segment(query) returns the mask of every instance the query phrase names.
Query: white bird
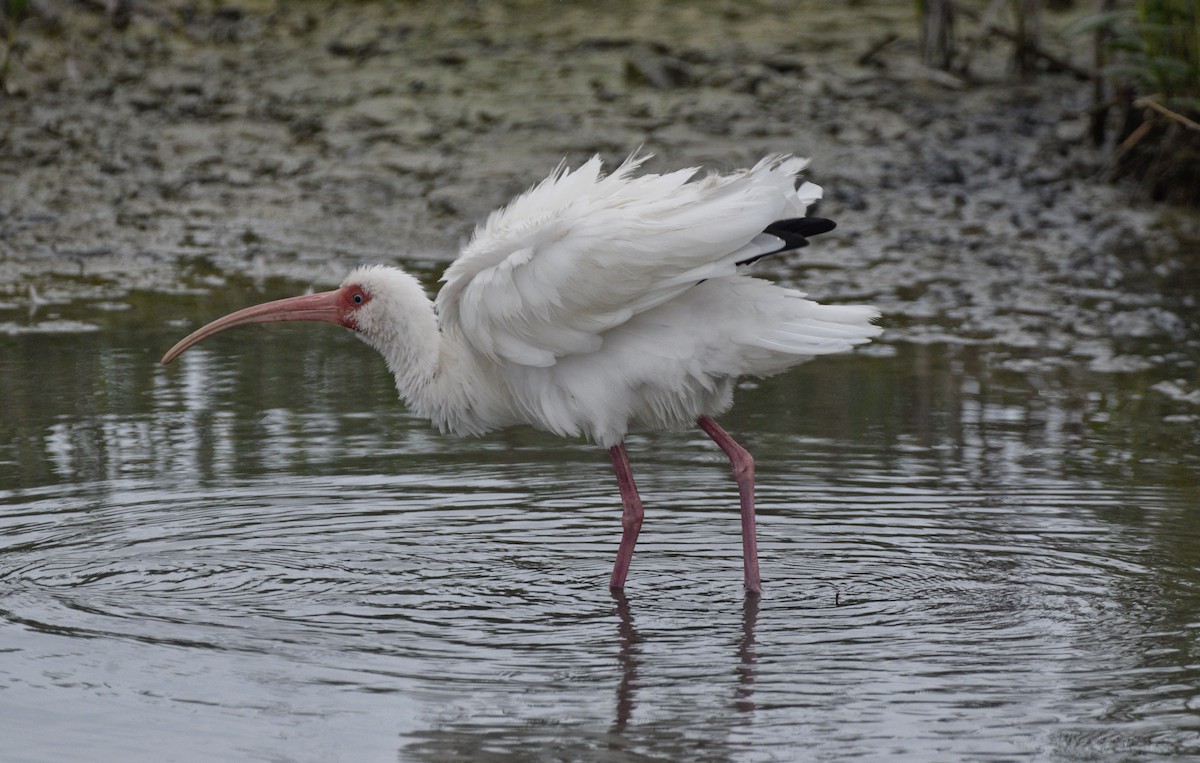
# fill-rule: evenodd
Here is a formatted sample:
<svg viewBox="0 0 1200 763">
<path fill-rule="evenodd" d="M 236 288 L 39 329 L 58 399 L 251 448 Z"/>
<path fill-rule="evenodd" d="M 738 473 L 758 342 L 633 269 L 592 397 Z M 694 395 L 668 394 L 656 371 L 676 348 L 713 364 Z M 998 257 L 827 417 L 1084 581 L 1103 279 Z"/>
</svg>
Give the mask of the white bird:
<svg viewBox="0 0 1200 763">
<path fill-rule="evenodd" d="M 769 156 L 750 169 L 695 180 L 695 167 L 664 174 L 635 174 L 646 157 L 634 155 L 607 176 L 597 156 L 571 172 L 562 163 L 550 176 L 490 216 L 442 277 L 443 287 L 432 302 L 414 277 L 394 267 L 368 266 L 353 270 L 336 290 L 274 301 L 240 310 L 204 326 L 173 346 L 161 360 L 165 365 L 195 343 L 233 326 L 284 320 L 324 321 L 350 328 L 384 356 L 404 403 L 445 432 L 470 436 L 521 424 L 568 437 L 586 437 L 609 451 L 623 502 L 622 537 L 609 586 L 622 590 L 644 514 L 623 442 L 629 430 L 675 430 L 697 424 L 729 457 L 740 492 L 745 589 L 760 592 L 754 512 L 753 458 L 712 418 L 730 409 L 735 382 L 743 376 L 769 377 L 814 356 L 845 351 L 879 334 L 876 309 L 866 306 L 823 306 L 805 298 L 805 294 L 749 275 L 746 267 L 760 258 L 806 246 L 806 237 L 833 229 L 833 222 L 804 215 L 822 192 L 813 182 L 796 183 L 809 161 L 787 156 Z"/>
</svg>

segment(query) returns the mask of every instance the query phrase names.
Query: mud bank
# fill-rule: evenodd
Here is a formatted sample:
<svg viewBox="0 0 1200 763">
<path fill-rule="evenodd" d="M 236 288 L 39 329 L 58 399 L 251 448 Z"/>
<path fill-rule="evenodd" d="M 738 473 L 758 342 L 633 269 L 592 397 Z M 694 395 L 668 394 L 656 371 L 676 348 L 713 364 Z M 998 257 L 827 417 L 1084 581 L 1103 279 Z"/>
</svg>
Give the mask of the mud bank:
<svg viewBox="0 0 1200 763">
<path fill-rule="evenodd" d="M 891 341 L 987 343 L 1013 368 L 1080 364 L 1097 370 L 1194 369 L 1198 343 L 1193 255 L 1200 227 L 1192 214 L 1140 202 L 1136 191 L 1103 183 L 1105 155 L 1085 147 L 1087 88 L 1050 73 L 1022 86 L 1009 81 L 1001 50 L 975 67 L 988 82 L 965 85 L 917 66 L 911 3 L 864 2 L 845 8 L 816 3 L 587 4 L 497 3 L 179 3 L 131 4 L 132 16 L 115 20 L 95 3 L 46 3 L 23 25 L 8 98 L 0 99 L 0 300 L 17 312 L 32 293 L 49 302 L 119 302 L 133 290 L 213 289 L 232 279 L 282 277 L 319 285 L 336 282 L 354 262 L 403 261 L 433 278 L 485 213 L 545 174 L 564 157 L 574 164 L 598 152 L 614 163 L 641 145 L 656 154 L 650 170 L 697 164 L 728 170 L 776 151 L 813 156 L 813 178 L 828 189 L 823 211 L 841 226 L 793 262 L 764 263 L 764 269 L 829 301 L 872 300 L 885 311 Z M 858 59 L 878 41 L 894 33 L 899 39 L 865 64 Z"/>
</svg>

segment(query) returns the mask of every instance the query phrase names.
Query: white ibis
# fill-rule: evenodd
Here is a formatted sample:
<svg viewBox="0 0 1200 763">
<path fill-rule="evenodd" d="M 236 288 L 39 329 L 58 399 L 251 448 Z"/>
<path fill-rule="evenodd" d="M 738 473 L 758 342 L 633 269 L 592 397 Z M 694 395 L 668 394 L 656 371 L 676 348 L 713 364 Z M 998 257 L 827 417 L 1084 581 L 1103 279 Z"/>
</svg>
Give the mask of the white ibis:
<svg viewBox="0 0 1200 763">
<path fill-rule="evenodd" d="M 738 377 L 775 375 L 816 355 L 846 351 L 880 333 L 871 306 L 821 306 L 798 292 L 749 275 L 746 267 L 760 258 L 806 246 L 807 237 L 833 229 L 833 222 L 804 214 L 822 193 L 811 181 L 795 185 L 808 160 L 784 156 L 767 157 L 751 169 L 694 180 L 695 168 L 660 175 L 635 173 L 645 158 L 634 155 L 607 176 L 597 156 L 572 172 L 563 166 L 489 218 L 443 275 L 441 290 L 432 302 L 416 279 L 398 268 L 371 265 L 353 270 L 336 290 L 274 301 L 240 310 L 202 327 L 172 347 L 161 360 L 164 365 L 201 340 L 234 326 L 275 321 L 324 321 L 350 328 L 384 356 L 405 404 L 444 431 L 467 436 L 522 424 L 567 437 L 583 436 L 609 450 L 623 505 L 623 532 L 609 586 L 622 590 L 644 514 L 623 442 L 629 429 L 672 430 L 697 424 L 729 457 L 740 494 L 745 588 L 761 591 L 755 528 L 753 459 L 713 418 L 729 409 Z"/>
</svg>

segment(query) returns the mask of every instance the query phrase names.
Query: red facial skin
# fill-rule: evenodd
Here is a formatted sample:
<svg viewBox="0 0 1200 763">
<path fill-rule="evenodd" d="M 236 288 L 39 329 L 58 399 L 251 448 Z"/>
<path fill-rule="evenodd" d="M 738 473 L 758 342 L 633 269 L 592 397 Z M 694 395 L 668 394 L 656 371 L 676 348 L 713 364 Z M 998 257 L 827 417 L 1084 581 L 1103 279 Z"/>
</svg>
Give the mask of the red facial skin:
<svg viewBox="0 0 1200 763">
<path fill-rule="evenodd" d="M 237 326 L 280 321 L 315 321 L 333 323 L 354 330 L 358 329 L 355 315 L 359 309 L 370 301 L 371 295 L 354 283 L 332 291 L 283 299 L 242 309 L 218 319 L 200 328 L 177 343 L 160 359 L 162 364 L 168 364 L 191 346 L 213 335 Z"/>
</svg>

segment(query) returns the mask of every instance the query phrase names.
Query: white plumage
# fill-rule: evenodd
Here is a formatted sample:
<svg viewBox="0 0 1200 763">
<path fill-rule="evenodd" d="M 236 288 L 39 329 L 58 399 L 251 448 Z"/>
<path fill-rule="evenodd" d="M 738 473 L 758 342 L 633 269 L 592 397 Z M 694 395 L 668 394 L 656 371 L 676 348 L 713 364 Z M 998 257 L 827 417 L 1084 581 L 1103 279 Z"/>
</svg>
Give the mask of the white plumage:
<svg viewBox="0 0 1200 763">
<path fill-rule="evenodd" d="M 371 266 L 354 269 L 336 291 L 248 308 L 200 329 L 166 354 L 165 363 L 200 339 L 234 325 L 272 320 L 326 320 L 353 328 L 384 356 L 406 404 L 445 431 L 469 436 L 522 423 L 564 436 L 584 436 L 609 449 L 622 487 L 626 529 L 611 585 L 622 588 L 632 548 L 642 513 L 622 443 L 629 429 L 677 429 L 699 423 L 733 459 L 735 471 L 749 471 L 749 500 L 741 474 L 747 589 L 758 590 L 757 560 L 753 560 L 753 474 L 738 458 L 744 452 L 710 419 L 731 407 L 733 385 L 740 376 L 771 376 L 816 355 L 846 351 L 880 333 L 873 307 L 823 306 L 794 291 L 751 276 L 743 262 L 801 245 L 773 226 L 779 221 L 799 223 L 822 190 L 810 182 L 794 185 L 807 160 L 782 156 L 767 157 L 751 169 L 694 180 L 697 169 L 637 176 L 644 157 L 633 156 L 607 177 L 597 157 L 570 172 L 564 167 L 489 217 L 444 275 L 442 289 L 432 303 L 415 278 L 394 267 Z"/>
</svg>

